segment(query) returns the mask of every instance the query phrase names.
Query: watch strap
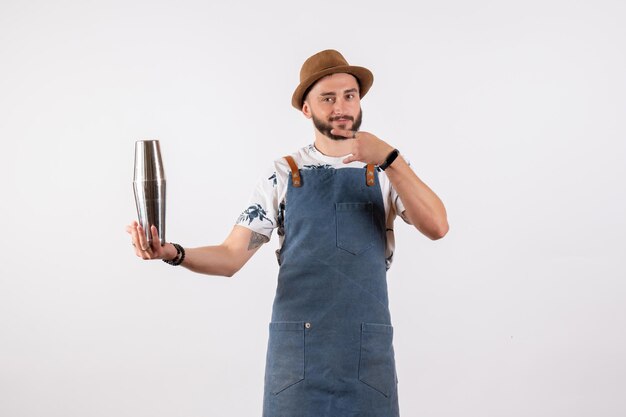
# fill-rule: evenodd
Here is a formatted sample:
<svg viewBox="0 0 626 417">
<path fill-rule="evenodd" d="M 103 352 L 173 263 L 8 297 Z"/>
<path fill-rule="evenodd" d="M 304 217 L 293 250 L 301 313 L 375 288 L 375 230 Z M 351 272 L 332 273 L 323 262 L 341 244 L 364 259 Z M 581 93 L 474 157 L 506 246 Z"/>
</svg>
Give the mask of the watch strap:
<svg viewBox="0 0 626 417">
<path fill-rule="evenodd" d="M 399 154 L 399 150 L 397 149 L 392 150 L 385 160 L 378 168 L 382 171 L 386 170 L 395 160 L 398 156 Z"/>
</svg>

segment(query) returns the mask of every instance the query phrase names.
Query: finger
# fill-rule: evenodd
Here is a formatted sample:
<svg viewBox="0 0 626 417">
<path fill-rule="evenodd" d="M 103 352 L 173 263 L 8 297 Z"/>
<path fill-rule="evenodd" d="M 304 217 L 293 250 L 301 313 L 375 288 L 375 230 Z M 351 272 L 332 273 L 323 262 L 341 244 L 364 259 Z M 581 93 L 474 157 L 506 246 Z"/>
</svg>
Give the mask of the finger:
<svg viewBox="0 0 626 417">
<path fill-rule="evenodd" d="M 144 253 L 141 249 L 141 247 L 139 241 L 139 235 L 136 227 L 134 227 L 131 232 L 132 238 L 131 244 L 132 244 L 134 250 L 137 257 L 144 258 Z"/>
<path fill-rule="evenodd" d="M 138 245 L 139 240 L 138 237 L 137 229 L 135 225 L 132 225 L 127 227 L 127 231 L 131 236 L 131 244 L 136 248 Z"/>
<path fill-rule="evenodd" d="M 160 240 L 157 227 L 154 225 L 151 226 L 152 243 L 152 247 L 150 248 L 154 253 L 158 255 L 160 253 L 161 247 Z"/>
<path fill-rule="evenodd" d="M 132 234 L 132 232 L 136 227 L 138 223 L 135 221 L 134 220 L 131 224 L 126 226 L 126 232 L 130 234 Z"/>
<path fill-rule="evenodd" d="M 359 160 L 353 155 L 349 155 L 351 156 L 346 157 L 343 161 L 344 164 L 346 164 Z"/>
<path fill-rule="evenodd" d="M 331 134 L 339 136 L 342 136 L 346 138 L 354 138 L 355 133 L 356 132 L 351 130 L 339 129 L 335 128 L 331 130 Z"/>
<path fill-rule="evenodd" d="M 146 238 L 145 233 L 145 232 L 142 226 L 138 224 L 136 228 L 137 237 L 137 241 L 136 245 L 140 250 L 145 251 L 149 248 L 149 245 Z"/>
<path fill-rule="evenodd" d="M 137 255 L 143 259 L 146 260 L 154 259 L 159 257 L 160 241 L 158 237 L 158 231 L 153 224 L 150 228 L 150 232 L 152 239 L 152 243 L 150 243 L 146 237 L 145 230 L 141 225 L 137 224 L 136 229 L 137 238 L 136 251 Z M 158 245 L 155 241 L 159 242 Z"/>
</svg>

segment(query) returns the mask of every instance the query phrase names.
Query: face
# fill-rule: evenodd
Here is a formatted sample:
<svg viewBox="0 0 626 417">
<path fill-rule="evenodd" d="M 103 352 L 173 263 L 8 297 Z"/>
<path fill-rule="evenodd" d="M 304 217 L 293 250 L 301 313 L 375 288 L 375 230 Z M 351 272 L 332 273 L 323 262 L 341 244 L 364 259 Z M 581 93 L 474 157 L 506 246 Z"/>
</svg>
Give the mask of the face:
<svg viewBox="0 0 626 417">
<path fill-rule="evenodd" d="M 315 84 L 308 93 L 302 110 L 306 117 L 312 119 L 317 130 L 325 136 L 334 140 L 345 140 L 345 137 L 331 134 L 330 131 L 335 128 L 358 131 L 362 120 L 362 112 L 360 106 L 359 86 L 355 77 L 345 73 L 337 73 L 324 77 Z"/>
</svg>

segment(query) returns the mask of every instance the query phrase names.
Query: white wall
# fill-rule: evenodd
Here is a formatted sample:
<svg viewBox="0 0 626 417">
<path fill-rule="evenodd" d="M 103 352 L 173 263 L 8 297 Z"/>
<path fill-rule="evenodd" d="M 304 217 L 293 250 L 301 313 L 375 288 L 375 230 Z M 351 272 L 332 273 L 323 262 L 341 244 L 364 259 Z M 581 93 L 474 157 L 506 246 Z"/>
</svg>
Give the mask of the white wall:
<svg viewBox="0 0 626 417">
<path fill-rule="evenodd" d="M 614 417 L 626 415 L 626 306 L 625 217 L 626 4 L 622 1 L 467 1 L 407 2 L 237 2 L 214 5 L 199 1 L 0 1 L 0 174 L 2 190 L 0 225 L 0 415 L 9 417 L 240 416 L 260 415 L 266 338 L 277 269 L 273 240 L 233 279 L 206 277 L 160 263 L 137 260 L 123 227 L 136 217 L 131 184 L 135 139 L 160 139 L 168 181 L 168 239 L 189 246 L 220 243 L 243 208 L 258 176 L 273 159 L 312 141 L 311 123 L 289 106 L 302 61 L 320 49 L 337 48 L 353 63 L 374 71 L 376 83 L 364 101 L 364 128 L 398 147 L 412 162 L 417 173 L 446 202 L 452 231 L 442 240 L 433 242 L 398 222 L 396 262 L 389 275 L 403 416 Z"/>
</svg>

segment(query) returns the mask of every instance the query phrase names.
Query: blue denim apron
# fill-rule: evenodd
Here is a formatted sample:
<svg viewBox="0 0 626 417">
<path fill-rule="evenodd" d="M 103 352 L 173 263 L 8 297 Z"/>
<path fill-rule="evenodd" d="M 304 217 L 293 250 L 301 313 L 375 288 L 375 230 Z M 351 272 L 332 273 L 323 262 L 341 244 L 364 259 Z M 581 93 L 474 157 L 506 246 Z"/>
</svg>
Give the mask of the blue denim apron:
<svg viewBox="0 0 626 417">
<path fill-rule="evenodd" d="M 285 239 L 279 255 L 280 269 L 269 332 L 265 379 L 263 417 L 398 417 L 397 383 L 386 281 L 385 249 L 386 241 L 385 211 L 379 181 L 373 169 L 369 172 L 371 186 L 366 185 L 366 169 L 350 168 L 297 170 L 294 162 L 286 196 L 287 206 L 284 219 Z"/>
</svg>

